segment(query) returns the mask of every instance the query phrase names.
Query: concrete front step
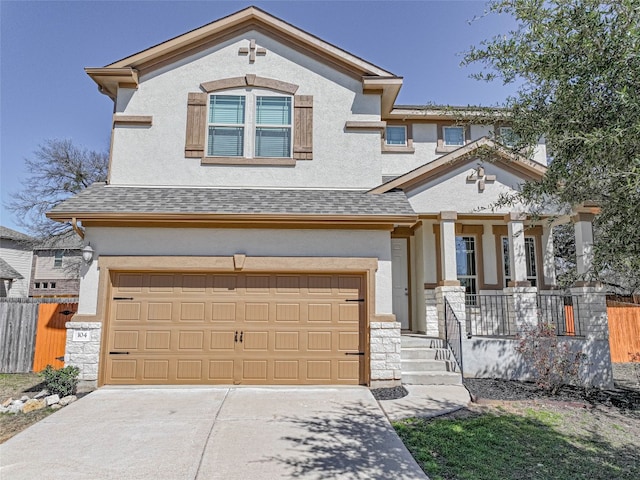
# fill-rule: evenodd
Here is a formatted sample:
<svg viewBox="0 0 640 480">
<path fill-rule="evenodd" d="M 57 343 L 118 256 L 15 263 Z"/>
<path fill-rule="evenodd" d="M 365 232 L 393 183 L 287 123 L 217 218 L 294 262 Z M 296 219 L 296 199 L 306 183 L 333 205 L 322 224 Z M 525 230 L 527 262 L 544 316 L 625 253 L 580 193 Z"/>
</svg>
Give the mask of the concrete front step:
<svg viewBox="0 0 640 480">
<path fill-rule="evenodd" d="M 401 365 L 402 371 L 413 372 L 427 372 L 450 371 L 450 367 L 449 362 L 441 360 L 418 359 L 406 360 L 403 358 L 401 361 Z"/>
<path fill-rule="evenodd" d="M 411 347 L 434 348 L 448 348 L 444 339 L 429 337 L 422 335 L 412 335 L 409 334 L 401 336 L 401 343 L 402 347 Z"/>
<path fill-rule="evenodd" d="M 410 385 L 458 385 L 462 384 L 462 378 L 459 373 L 449 372 L 408 372 L 402 371 L 402 383 Z"/>
<path fill-rule="evenodd" d="M 405 347 L 403 346 L 401 350 L 401 356 L 403 360 L 421 359 L 440 360 L 450 360 L 452 356 L 450 350 L 442 348 L 409 347 Z"/>
</svg>

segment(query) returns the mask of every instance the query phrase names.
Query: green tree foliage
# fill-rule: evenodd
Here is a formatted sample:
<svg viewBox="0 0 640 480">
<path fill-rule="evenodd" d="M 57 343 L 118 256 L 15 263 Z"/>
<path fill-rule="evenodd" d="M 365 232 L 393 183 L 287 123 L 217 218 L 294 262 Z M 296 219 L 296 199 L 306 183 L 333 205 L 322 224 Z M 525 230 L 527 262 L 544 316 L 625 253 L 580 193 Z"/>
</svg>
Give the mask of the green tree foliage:
<svg viewBox="0 0 640 480">
<path fill-rule="evenodd" d="M 50 139 L 39 145 L 32 158 L 25 159 L 28 175 L 22 182 L 22 188 L 7 205 L 16 216 L 20 225 L 24 227 L 37 238 L 48 238 L 62 235 L 69 230 L 70 226 L 49 220 L 44 216 L 47 212 L 64 200 L 78 193 L 95 182 L 105 181 L 107 176 L 108 160 L 108 152 L 98 152 L 77 146 L 70 140 Z"/>
<path fill-rule="evenodd" d="M 548 174 L 543 181 L 526 183 L 518 199 L 532 205 L 548 204 L 551 200 L 563 205 L 574 205 L 589 201 L 598 203 L 602 210 L 596 221 L 595 266 L 589 277 L 623 283 L 631 290 L 640 290 L 640 0 L 494 0 L 488 5 L 491 14 L 509 14 L 518 22 L 514 30 L 487 40 L 468 51 L 462 64 L 479 64 L 483 67 L 477 78 L 489 81 L 496 80 L 517 85 L 517 93 L 506 101 L 515 132 L 520 138 L 517 150 L 534 145 L 541 136 L 546 139 L 551 160 Z"/>
</svg>

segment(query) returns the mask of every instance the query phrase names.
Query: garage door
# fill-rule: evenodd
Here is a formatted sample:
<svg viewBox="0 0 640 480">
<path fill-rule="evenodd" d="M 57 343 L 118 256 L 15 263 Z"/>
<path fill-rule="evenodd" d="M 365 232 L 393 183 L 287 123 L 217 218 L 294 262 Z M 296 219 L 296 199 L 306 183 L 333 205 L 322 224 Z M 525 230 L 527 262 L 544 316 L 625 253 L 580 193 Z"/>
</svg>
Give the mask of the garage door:
<svg viewBox="0 0 640 480">
<path fill-rule="evenodd" d="M 112 297 L 109 311 L 108 342 L 104 365 L 104 384 L 358 384 L 363 382 L 363 350 L 361 330 L 363 323 L 363 277 L 356 275 L 264 274 L 112 273 Z"/>
</svg>

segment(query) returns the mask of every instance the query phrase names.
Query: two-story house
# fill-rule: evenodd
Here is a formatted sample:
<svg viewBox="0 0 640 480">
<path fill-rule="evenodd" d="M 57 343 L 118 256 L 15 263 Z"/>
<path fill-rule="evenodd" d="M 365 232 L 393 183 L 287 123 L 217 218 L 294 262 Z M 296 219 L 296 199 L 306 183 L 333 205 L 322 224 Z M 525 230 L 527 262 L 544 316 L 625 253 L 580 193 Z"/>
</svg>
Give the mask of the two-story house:
<svg viewBox="0 0 640 480">
<path fill-rule="evenodd" d="M 82 241 L 72 230 L 65 233 L 51 237 L 36 243 L 33 248 L 33 259 L 31 271 L 31 279 L 29 293 L 29 297 L 77 297 L 79 290 L 79 270 L 81 263 L 81 255 Z"/>
<path fill-rule="evenodd" d="M 33 240 L 30 236 L 0 225 L 0 297 L 19 298 L 28 297 L 32 258 L 32 244 Z"/>
<path fill-rule="evenodd" d="M 504 308 L 498 321 L 514 323 L 513 298 L 526 298 L 529 305 L 555 285 L 551 226 L 508 208 L 490 209 L 501 194 L 517 190 L 524 180 L 541 178 L 547 168 L 544 142 L 530 158 L 507 149 L 510 132 L 504 124 L 461 122 L 462 109 L 395 105 L 403 78 L 253 7 L 248 8 L 100 68 L 86 68 L 86 72 L 115 104 L 108 182 L 94 185 L 53 209 L 48 217 L 70 223 L 84 236 L 86 262 L 81 274 L 79 309 L 69 326 L 67 363 L 80 365 L 84 380 L 100 384 L 338 384 L 395 385 L 412 373 L 402 363 L 401 332 L 446 338 L 449 309 L 461 320 L 460 342 L 479 326 L 466 318 L 468 308 L 480 308 L 484 297 L 496 294 Z M 581 210 L 575 220 L 586 246 L 589 241 L 591 211 Z M 497 361 L 490 351 L 477 369 Z M 514 333 L 493 325 L 493 334 Z"/>
</svg>

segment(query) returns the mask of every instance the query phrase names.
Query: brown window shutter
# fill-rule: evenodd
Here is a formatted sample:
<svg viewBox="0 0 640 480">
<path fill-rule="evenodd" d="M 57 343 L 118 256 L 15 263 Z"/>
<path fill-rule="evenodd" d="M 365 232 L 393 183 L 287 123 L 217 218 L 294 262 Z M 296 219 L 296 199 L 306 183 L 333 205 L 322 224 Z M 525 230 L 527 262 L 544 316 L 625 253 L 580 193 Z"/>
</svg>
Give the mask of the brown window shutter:
<svg viewBox="0 0 640 480">
<path fill-rule="evenodd" d="M 313 158 L 312 154 L 313 132 L 313 96 L 309 95 L 296 95 L 294 98 L 294 139 L 293 158 L 301 160 L 310 160 Z"/>
<path fill-rule="evenodd" d="M 206 115 L 208 93 L 188 93 L 188 100 L 186 130 L 186 134 L 185 157 L 192 158 L 203 158 L 205 154 Z"/>
</svg>

